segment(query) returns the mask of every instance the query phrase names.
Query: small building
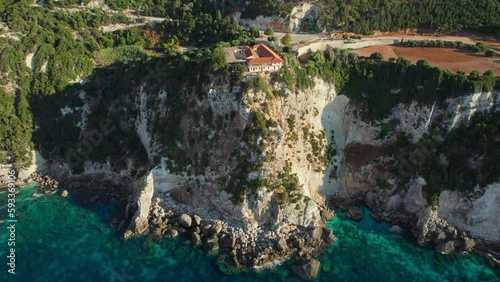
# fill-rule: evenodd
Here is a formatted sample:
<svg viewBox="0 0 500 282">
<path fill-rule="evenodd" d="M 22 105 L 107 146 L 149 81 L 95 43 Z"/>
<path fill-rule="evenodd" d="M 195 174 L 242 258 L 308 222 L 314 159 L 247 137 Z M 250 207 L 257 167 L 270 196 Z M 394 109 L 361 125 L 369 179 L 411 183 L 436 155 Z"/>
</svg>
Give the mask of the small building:
<svg viewBox="0 0 500 282">
<path fill-rule="evenodd" d="M 278 54 L 277 54 L 266 45 L 262 44 L 257 44 L 251 47 L 247 46 L 239 47 L 235 47 L 225 48 L 225 54 L 227 63 L 241 63 L 246 62 L 249 72 L 254 72 L 275 71 L 281 69 L 283 65 L 283 61 Z"/>
</svg>

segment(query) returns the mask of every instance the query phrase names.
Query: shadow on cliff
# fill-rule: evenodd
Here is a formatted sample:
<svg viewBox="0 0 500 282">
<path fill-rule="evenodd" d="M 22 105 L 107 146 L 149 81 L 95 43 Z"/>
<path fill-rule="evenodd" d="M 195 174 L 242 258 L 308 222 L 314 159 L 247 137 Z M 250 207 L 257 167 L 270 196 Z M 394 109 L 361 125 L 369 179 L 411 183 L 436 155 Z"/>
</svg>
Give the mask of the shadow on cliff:
<svg viewBox="0 0 500 282">
<path fill-rule="evenodd" d="M 343 164 L 343 155 L 348 136 L 349 125 L 350 121 L 346 112 L 349 100 L 346 96 L 338 95 L 329 103 L 323 108 L 321 115 L 321 123 L 326 134 L 328 148 L 331 148 L 331 159 L 326 169 L 322 186 L 319 190 L 319 193 L 324 197 L 328 199 L 332 198 L 335 194 L 340 192 L 341 188 L 341 183 L 339 177 Z"/>
<path fill-rule="evenodd" d="M 125 225 L 120 223 L 128 198 L 135 191 L 131 190 L 133 181 L 141 177 L 149 172 L 150 162 L 148 155 L 135 129 L 135 121 L 137 114 L 135 99 L 138 87 L 143 83 L 156 79 L 151 75 L 159 71 L 162 63 L 162 58 L 156 58 L 146 63 L 116 64 L 106 68 L 96 68 L 91 76 L 85 78 L 82 82 L 69 85 L 51 95 L 32 97 L 30 101 L 34 126 L 33 139 L 35 150 L 41 153 L 45 161 L 35 157 L 35 163 L 39 169 L 60 181 L 61 189 L 67 189 L 70 193 L 68 201 L 97 212 L 107 223 L 111 218 L 111 223 L 116 226 Z"/>
</svg>

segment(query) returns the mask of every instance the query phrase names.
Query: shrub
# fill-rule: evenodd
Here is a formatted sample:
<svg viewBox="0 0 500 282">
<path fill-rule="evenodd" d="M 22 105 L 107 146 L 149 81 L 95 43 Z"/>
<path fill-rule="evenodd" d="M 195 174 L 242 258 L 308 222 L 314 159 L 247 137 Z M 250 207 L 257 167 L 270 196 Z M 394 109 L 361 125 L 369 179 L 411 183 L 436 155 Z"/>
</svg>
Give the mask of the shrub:
<svg viewBox="0 0 500 282">
<path fill-rule="evenodd" d="M 491 50 L 487 50 L 485 53 L 486 56 L 489 57 L 496 57 L 497 55 L 497 53 L 495 51 Z"/>
<path fill-rule="evenodd" d="M 376 53 L 372 53 L 370 56 L 371 59 L 376 61 L 380 61 L 383 60 L 383 55 L 379 52 L 374 52 Z"/>
<path fill-rule="evenodd" d="M 264 33 L 266 35 L 268 35 L 273 36 L 274 34 L 274 29 L 271 27 L 267 27 Z"/>
<path fill-rule="evenodd" d="M 150 52 L 146 51 L 141 47 L 133 45 L 134 46 L 122 46 L 115 48 L 107 48 L 100 51 L 97 58 L 97 62 L 98 60 L 102 66 L 108 66 L 116 63 L 127 64 L 133 62 L 140 61 L 144 61 L 148 60 L 151 56 Z"/>
<path fill-rule="evenodd" d="M 283 45 L 288 46 L 291 44 L 292 39 L 290 34 L 288 33 L 282 37 L 281 42 Z"/>
</svg>

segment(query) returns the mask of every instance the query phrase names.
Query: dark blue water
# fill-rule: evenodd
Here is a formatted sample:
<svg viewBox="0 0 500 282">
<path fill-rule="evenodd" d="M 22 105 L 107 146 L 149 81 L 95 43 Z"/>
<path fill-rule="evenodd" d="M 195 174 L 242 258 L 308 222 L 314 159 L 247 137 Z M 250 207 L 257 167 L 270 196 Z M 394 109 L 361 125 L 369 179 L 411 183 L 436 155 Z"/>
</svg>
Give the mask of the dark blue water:
<svg viewBox="0 0 500 282">
<path fill-rule="evenodd" d="M 217 256 L 206 256 L 201 249 L 192 246 L 186 238 L 156 242 L 147 236 L 122 242 L 108 223 L 112 210 L 109 205 L 97 204 L 91 207 L 78 205 L 69 197 L 64 199 L 58 196 L 35 199 L 31 196 L 35 190 L 31 187 L 25 187 L 17 197 L 17 207 L 19 214 L 16 232 L 16 275 L 7 274 L 8 234 L 5 224 L 0 227 L 0 258 L 1 268 L 0 281 L 120 281 L 298 281 L 289 270 L 289 261 L 276 268 L 258 271 L 248 270 L 235 275 L 225 275 L 226 268 L 217 262 Z M 344 214 L 339 213 L 337 218 L 327 224 L 336 234 L 337 242 L 331 245 L 320 258 L 323 266 L 318 281 L 500 281 L 500 271 L 489 266 L 485 260 L 476 256 L 445 256 L 426 248 L 419 247 L 403 234 L 395 234 L 388 231 L 391 226 L 385 223 L 377 223 L 367 216 L 359 224 L 346 219 Z M 0 192 L 0 206 L 6 202 L 6 193 Z M 5 218 L 6 207 L 0 207 L 0 217 Z"/>
</svg>

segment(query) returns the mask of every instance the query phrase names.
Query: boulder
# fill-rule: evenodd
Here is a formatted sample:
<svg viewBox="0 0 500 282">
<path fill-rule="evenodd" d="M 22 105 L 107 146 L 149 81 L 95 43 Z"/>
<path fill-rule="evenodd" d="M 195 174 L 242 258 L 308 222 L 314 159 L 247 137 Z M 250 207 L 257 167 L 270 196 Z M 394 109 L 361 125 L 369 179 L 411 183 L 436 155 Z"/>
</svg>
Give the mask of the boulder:
<svg viewBox="0 0 500 282">
<path fill-rule="evenodd" d="M 179 218 L 179 223 L 181 226 L 185 228 L 189 228 L 191 226 L 192 222 L 192 220 L 190 216 L 186 214 L 182 214 Z"/>
<path fill-rule="evenodd" d="M 451 240 L 441 244 L 436 247 L 437 251 L 438 251 L 444 254 L 449 254 L 455 251 L 457 246 L 457 242 L 455 240 Z"/>
<path fill-rule="evenodd" d="M 465 250 L 469 252 L 472 251 L 475 246 L 475 244 L 474 240 L 468 237 L 463 237 L 463 245 L 462 243 L 464 250 Z"/>
<path fill-rule="evenodd" d="M 445 232 L 441 231 L 440 231 L 436 233 L 435 233 L 432 239 L 432 243 L 435 245 L 439 245 L 440 244 L 446 239 L 446 235 Z"/>
<path fill-rule="evenodd" d="M 165 235 L 168 239 L 172 239 L 176 238 L 179 234 L 178 230 L 174 228 L 168 228 L 165 233 Z"/>
<path fill-rule="evenodd" d="M 284 238 L 280 238 L 277 243 L 276 245 L 276 249 L 280 252 L 282 252 L 286 251 L 288 247 L 285 239 Z"/>
<path fill-rule="evenodd" d="M 155 228 L 153 234 L 156 236 L 161 236 L 163 234 L 163 230 L 160 228 Z"/>
<path fill-rule="evenodd" d="M 310 237 L 308 236 L 307 235 L 306 239 L 309 243 L 315 242 L 319 243 L 321 241 L 323 232 L 323 228 L 322 227 L 318 227 L 314 229 L 309 233 Z M 310 242 L 309 241 L 309 240 L 313 240 Z"/>
<path fill-rule="evenodd" d="M 201 223 L 201 217 L 197 215 L 193 215 L 193 225 L 195 226 L 199 226 Z"/>
<path fill-rule="evenodd" d="M 67 197 L 69 194 L 67 190 L 64 190 L 61 195 L 63 197 Z"/>
<path fill-rule="evenodd" d="M 210 235 L 210 231 L 212 227 L 212 225 L 206 222 L 202 222 L 200 225 L 201 233 L 204 235 Z"/>
<path fill-rule="evenodd" d="M 207 242 L 205 245 L 205 251 L 208 253 L 213 253 L 218 251 L 219 250 L 219 246 L 217 242 Z"/>
<path fill-rule="evenodd" d="M 216 222 L 210 229 L 209 233 L 214 235 L 218 235 L 222 230 L 222 225 L 218 222 Z"/>
<path fill-rule="evenodd" d="M 200 235 L 201 231 L 200 227 L 197 226 L 193 228 L 193 232 L 195 233 L 199 233 Z"/>
<path fill-rule="evenodd" d="M 296 248 L 298 249 L 302 249 L 303 248 L 305 244 L 305 240 L 302 238 L 297 238 L 295 237 L 291 239 L 291 245 Z"/>
<path fill-rule="evenodd" d="M 358 221 L 362 220 L 363 216 L 363 214 L 361 210 L 358 207 L 354 206 L 353 206 L 348 209 L 348 213 L 347 216 L 351 219 Z"/>
<path fill-rule="evenodd" d="M 131 237 L 133 236 L 133 234 L 132 230 L 128 229 L 124 232 L 123 239 L 126 240 Z"/>
<path fill-rule="evenodd" d="M 323 227 L 322 239 L 327 243 L 330 244 L 336 241 L 336 239 L 334 235 L 333 230 L 329 228 Z"/>
<path fill-rule="evenodd" d="M 302 261 L 299 265 L 292 267 L 294 273 L 299 277 L 304 280 L 312 280 L 316 278 L 320 269 L 321 265 L 320 262 L 315 259 L 310 259 Z"/>
<path fill-rule="evenodd" d="M 199 234 L 194 232 L 191 235 L 192 240 L 195 245 L 199 244 L 201 242 L 201 238 Z"/>
<path fill-rule="evenodd" d="M 215 235 L 211 235 L 210 237 L 206 237 L 205 242 L 208 243 L 217 243 L 219 241 L 217 236 Z"/>
<path fill-rule="evenodd" d="M 335 214 L 334 211 L 327 208 L 326 208 L 324 209 L 323 209 L 321 213 L 321 217 L 326 221 L 329 221 L 334 219 L 335 218 Z"/>
<path fill-rule="evenodd" d="M 377 203 L 377 195 L 373 192 L 370 191 L 366 193 L 365 197 L 365 201 L 366 205 L 367 205 L 371 208 L 375 207 Z"/>
<path fill-rule="evenodd" d="M 230 234 L 223 234 L 220 239 L 219 241 L 221 246 L 224 248 L 230 249 L 234 248 L 236 242 L 236 238 Z"/>
</svg>

